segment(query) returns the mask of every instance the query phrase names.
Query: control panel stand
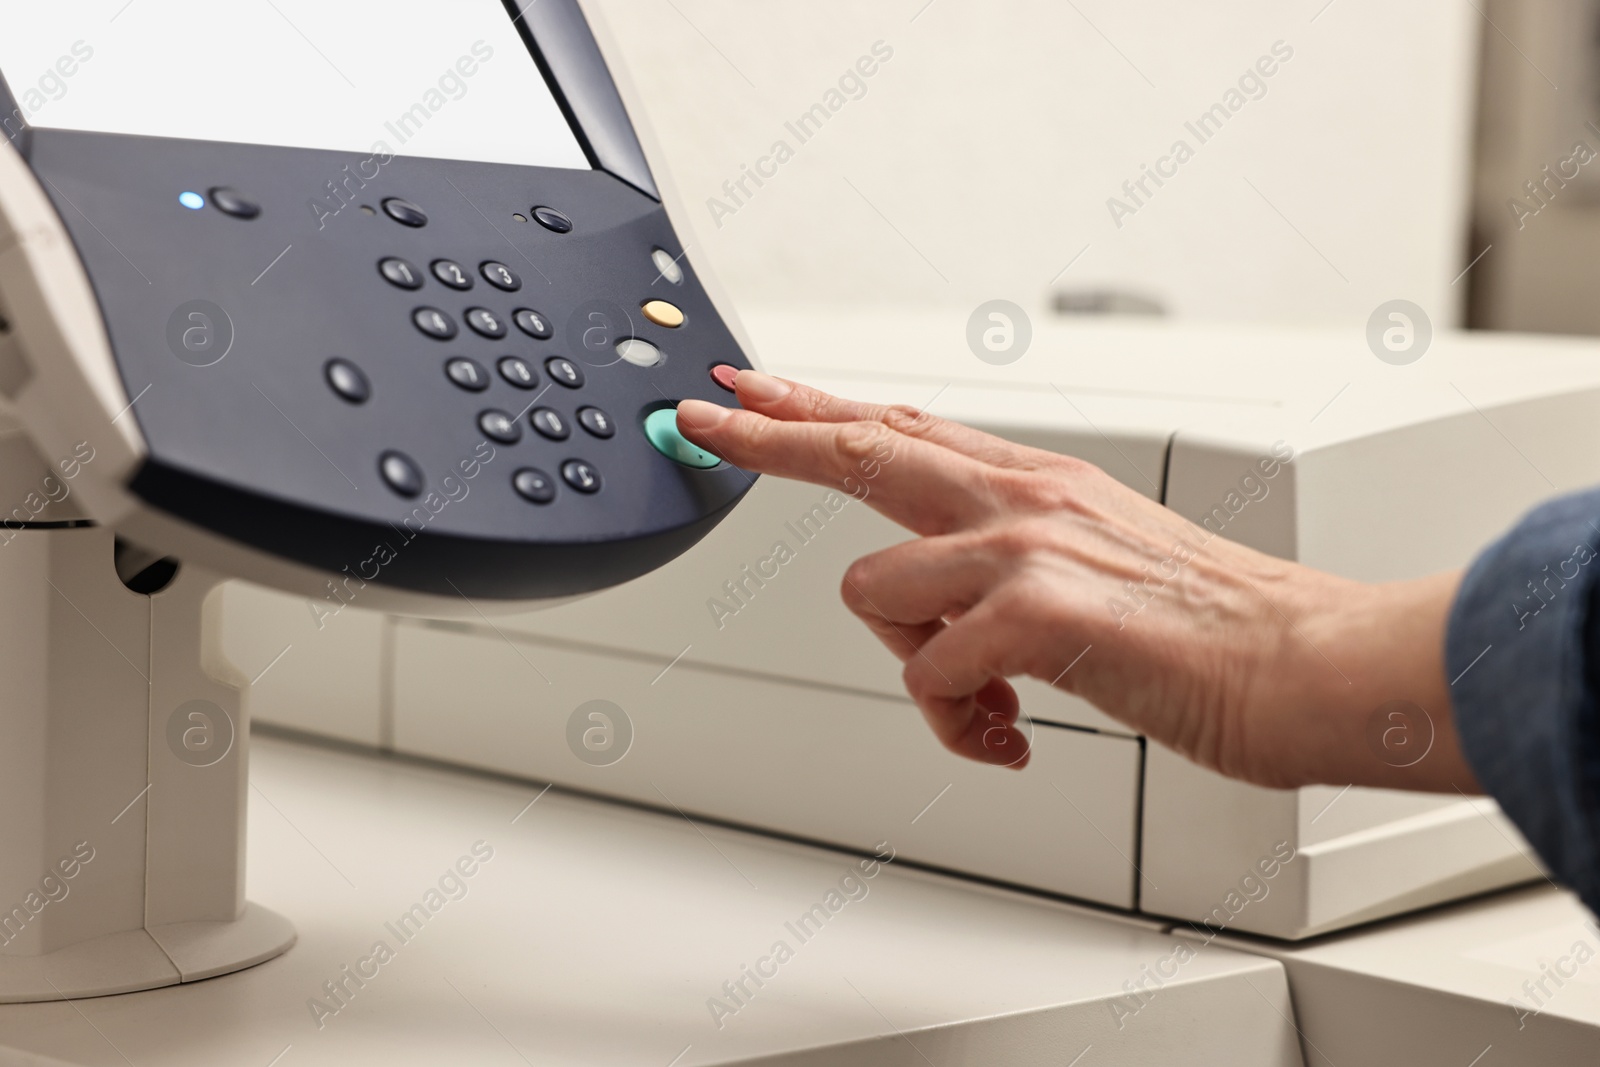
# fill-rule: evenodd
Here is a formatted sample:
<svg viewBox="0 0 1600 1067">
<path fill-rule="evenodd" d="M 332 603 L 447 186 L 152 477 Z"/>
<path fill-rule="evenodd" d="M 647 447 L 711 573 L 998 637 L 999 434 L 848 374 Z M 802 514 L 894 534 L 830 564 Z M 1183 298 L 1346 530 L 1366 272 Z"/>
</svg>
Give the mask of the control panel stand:
<svg viewBox="0 0 1600 1067">
<path fill-rule="evenodd" d="M 199 980 L 251 966 L 287 951 L 296 937 L 287 919 L 245 901 L 245 831 L 249 732 L 244 679 L 222 656 L 214 620 L 218 576 L 118 546 L 111 530 L 81 523 L 0 527 L 0 681 L 0 906 L 0 1004 L 105 995 Z M 6 470 L 4 485 L 71 485 L 36 459 L 37 479 Z M 17 459 L 8 441 L 5 460 Z"/>
</svg>

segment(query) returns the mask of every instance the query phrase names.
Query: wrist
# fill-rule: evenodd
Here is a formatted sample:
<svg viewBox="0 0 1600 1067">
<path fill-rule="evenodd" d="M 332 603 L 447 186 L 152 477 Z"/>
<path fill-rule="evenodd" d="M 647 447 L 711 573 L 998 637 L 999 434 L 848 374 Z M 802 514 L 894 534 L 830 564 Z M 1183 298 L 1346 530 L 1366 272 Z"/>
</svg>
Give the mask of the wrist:
<svg viewBox="0 0 1600 1067">
<path fill-rule="evenodd" d="M 1304 675 L 1315 680 L 1305 698 L 1316 743 L 1306 748 L 1311 759 L 1302 770 L 1308 782 L 1471 794 L 1482 791 L 1464 756 L 1456 728 L 1444 658 L 1449 613 L 1462 579 L 1456 572 L 1410 581 L 1373 585 L 1335 580 L 1340 587 L 1324 589 L 1300 627 L 1323 669 Z"/>
</svg>

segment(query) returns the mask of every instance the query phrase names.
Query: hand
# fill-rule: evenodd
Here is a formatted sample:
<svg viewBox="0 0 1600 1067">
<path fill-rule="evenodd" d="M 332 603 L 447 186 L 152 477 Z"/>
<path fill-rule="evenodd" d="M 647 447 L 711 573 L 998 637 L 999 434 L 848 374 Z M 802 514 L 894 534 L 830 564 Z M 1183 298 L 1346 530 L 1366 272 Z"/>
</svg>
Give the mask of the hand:
<svg viewBox="0 0 1600 1067">
<path fill-rule="evenodd" d="M 1211 769 L 1261 785 L 1353 784 L 1479 792 L 1456 739 L 1443 667 L 1444 628 L 1459 575 L 1372 586 L 1324 574 L 1217 537 L 1078 459 L 1022 446 L 907 408 L 863 405 L 747 370 L 735 379 L 742 412 L 695 400 L 679 405 L 679 427 L 692 440 L 740 467 L 848 491 L 921 537 L 863 558 L 847 571 L 841 589 L 846 604 L 903 663 L 905 687 L 944 746 L 973 760 L 1020 768 L 1026 765 L 1017 694 L 1005 679 L 1027 674 L 1082 697 L 1124 724 Z M 1379 706 L 1397 698 L 1422 706 L 1436 734 L 1428 757 L 1409 767 L 1394 767 L 1370 741 L 1370 724 Z"/>
</svg>

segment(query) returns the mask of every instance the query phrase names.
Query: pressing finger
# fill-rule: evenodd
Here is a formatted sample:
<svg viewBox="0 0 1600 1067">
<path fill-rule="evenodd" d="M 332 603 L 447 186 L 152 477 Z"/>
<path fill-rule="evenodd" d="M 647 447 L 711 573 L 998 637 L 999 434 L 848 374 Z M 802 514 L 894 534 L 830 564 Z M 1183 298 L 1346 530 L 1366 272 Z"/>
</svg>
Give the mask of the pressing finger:
<svg viewBox="0 0 1600 1067">
<path fill-rule="evenodd" d="M 838 397 L 805 385 L 744 369 L 734 378 L 737 395 L 744 408 L 784 421 L 827 422 L 881 422 L 900 433 L 937 444 L 989 464 L 1031 471 L 1051 466 L 1057 458 L 1051 453 L 1025 447 L 909 406 L 868 404 Z"/>
<path fill-rule="evenodd" d="M 730 409 L 698 400 L 684 400 L 678 407 L 678 427 L 690 440 L 742 468 L 804 481 L 845 492 L 918 534 L 943 533 L 981 524 L 1001 511 L 992 489 L 1002 472 L 958 452 L 901 434 L 878 422 L 823 423 L 778 421 L 755 412 Z"/>
</svg>

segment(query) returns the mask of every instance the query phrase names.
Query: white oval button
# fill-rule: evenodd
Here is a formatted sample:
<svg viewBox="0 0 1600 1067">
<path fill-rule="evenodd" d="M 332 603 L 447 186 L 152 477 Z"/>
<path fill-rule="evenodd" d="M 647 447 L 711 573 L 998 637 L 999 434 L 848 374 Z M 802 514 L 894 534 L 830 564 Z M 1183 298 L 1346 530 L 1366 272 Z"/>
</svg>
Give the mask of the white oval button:
<svg viewBox="0 0 1600 1067">
<path fill-rule="evenodd" d="M 665 360 L 659 348 L 648 342 L 638 339 L 628 339 L 620 342 L 616 347 L 617 354 L 625 361 L 640 367 L 652 367 L 660 364 Z"/>
<path fill-rule="evenodd" d="M 657 247 L 652 254 L 652 261 L 661 277 L 674 285 L 680 285 L 684 279 L 684 274 L 676 259 L 670 253 Z"/>
</svg>

